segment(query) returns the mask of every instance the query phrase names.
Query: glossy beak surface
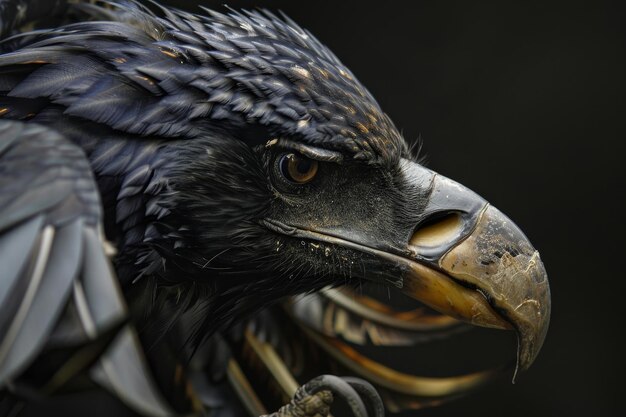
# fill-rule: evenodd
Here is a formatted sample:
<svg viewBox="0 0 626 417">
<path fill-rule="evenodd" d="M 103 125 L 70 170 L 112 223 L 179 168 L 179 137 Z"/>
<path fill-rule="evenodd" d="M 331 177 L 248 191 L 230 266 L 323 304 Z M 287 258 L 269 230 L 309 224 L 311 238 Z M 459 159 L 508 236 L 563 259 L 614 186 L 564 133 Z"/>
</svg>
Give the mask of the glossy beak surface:
<svg viewBox="0 0 626 417">
<path fill-rule="evenodd" d="M 532 364 L 542 346 L 548 328 L 550 315 L 550 292 L 546 271 L 537 252 L 519 228 L 507 217 L 480 197 L 462 185 L 413 163 L 407 163 L 404 168 L 407 175 L 431 182 L 431 193 L 422 217 L 424 221 L 419 224 L 408 245 L 411 262 L 407 263 L 408 272 L 403 280 L 403 291 L 412 297 L 443 313 L 478 326 L 515 330 L 518 335 L 518 369 L 525 370 Z"/>
</svg>

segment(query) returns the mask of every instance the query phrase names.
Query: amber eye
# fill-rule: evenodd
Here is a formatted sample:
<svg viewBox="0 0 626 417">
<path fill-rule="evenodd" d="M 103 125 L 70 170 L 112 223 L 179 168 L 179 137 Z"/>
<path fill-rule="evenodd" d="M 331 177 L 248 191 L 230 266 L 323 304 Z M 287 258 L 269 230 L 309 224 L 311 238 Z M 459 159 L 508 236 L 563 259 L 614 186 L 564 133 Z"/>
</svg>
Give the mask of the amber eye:
<svg viewBox="0 0 626 417">
<path fill-rule="evenodd" d="M 310 182 L 315 176 L 318 170 L 318 162 L 300 155 L 291 153 L 282 156 L 279 163 L 280 171 L 285 178 L 294 183 L 299 184 L 304 184 Z"/>
</svg>

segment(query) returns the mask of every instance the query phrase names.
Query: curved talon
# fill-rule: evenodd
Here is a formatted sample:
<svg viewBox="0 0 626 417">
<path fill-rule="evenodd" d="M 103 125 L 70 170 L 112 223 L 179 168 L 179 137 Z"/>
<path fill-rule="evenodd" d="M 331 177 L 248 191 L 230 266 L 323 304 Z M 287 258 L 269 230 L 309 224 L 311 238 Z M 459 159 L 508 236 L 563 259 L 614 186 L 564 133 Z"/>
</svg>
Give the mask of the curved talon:
<svg viewBox="0 0 626 417">
<path fill-rule="evenodd" d="M 371 402 L 376 414 L 379 411 L 375 400 L 376 396 L 379 402 L 380 398 L 376 392 L 375 397 L 371 396 L 371 392 L 376 390 L 366 382 L 355 378 L 342 378 L 332 375 L 321 375 L 308 382 L 297 391 L 294 398 L 298 399 L 301 396 L 311 395 L 323 390 L 329 390 L 336 396 L 345 400 L 355 417 L 370 417 L 365 404 L 361 398 L 360 394 L 363 393 L 368 397 L 368 402 Z M 352 384 L 346 381 L 351 380 Z"/>
<path fill-rule="evenodd" d="M 295 396 L 289 403 L 283 406 L 277 411 L 271 414 L 265 414 L 259 417 L 330 417 L 330 407 L 333 402 L 333 393 L 327 390 L 323 390 L 310 395 L 305 395 L 298 397 Z"/>
<path fill-rule="evenodd" d="M 290 403 L 283 406 L 277 411 L 271 414 L 260 416 L 263 417 L 330 417 L 330 407 L 333 401 L 333 395 L 331 391 L 327 390 L 319 391 L 313 394 L 307 394 L 297 395 L 300 391 L 299 389 L 298 391 Z"/>
<path fill-rule="evenodd" d="M 367 401 L 368 410 L 372 412 L 372 417 L 384 417 L 385 411 L 382 399 L 374 386 L 365 380 L 354 377 L 343 377 L 342 379 L 348 383 L 352 387 L 353 387 L 358 394 Z"/>
</svg>

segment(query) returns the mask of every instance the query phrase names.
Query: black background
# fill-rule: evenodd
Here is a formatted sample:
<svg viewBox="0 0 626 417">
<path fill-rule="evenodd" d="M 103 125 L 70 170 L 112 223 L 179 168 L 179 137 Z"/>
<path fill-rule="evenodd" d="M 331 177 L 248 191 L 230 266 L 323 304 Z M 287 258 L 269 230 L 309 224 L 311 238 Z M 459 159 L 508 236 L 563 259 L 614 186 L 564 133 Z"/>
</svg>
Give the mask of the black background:
<svg viewBox="0 0 626 417">
<path fill-rule="evenodd" d="M 404 2 L 288 1 L 229 1 L 234 8 L 259 6 L 282 10 L 330 47 L 372 93 L 409 141 L 421 136 L 429 167 L 472 188 L 513 219 L 540 251 L 550 277 L 553 301 L 551 325 L 545 345 L 534 366 L 512 386 L 507 378 L 470 396 L 437 408 L 418 411 L 419 416 L 470 415 L 493 416 L 614 415 L 626 408 L 622 381 L 625 370 L 623 355 L 625 255 L 624 234 L 624 83 L 626 56 L 623 10 L 606 2 L 566 3 L 408 1 Z M 165 2 L 198 12 L 196 0 Z M 200 3 L 224 11 L 217 1 Z"/>
<path fill-rule="evenodd" d="M 377 2 L 257 0 L 228 2 L 234 8 L 259 6 L 283 11 L 330 47 L 377 99 L 409 141 L 421 136 L 429 167 L 472 188 L 512 218 L 540 251 L 550 277 L 553 302 L 551 325 L 545 345 L 535 365 L 512 386 L 507 378 L 457 402 L 415 413 L 420 416 L 469 415 L 493 416 L 614 415 L 626 407 L 623 379 L 625 369 L 623 356 L 625 253 L 624 236 L 624 146 L 626 54 L 624 30 L 625 16 L 616 5 L 600 2 L 460 2 L 425 1 Z M 193 11 L 198 1 L 168 2 Z"/>
</svg>

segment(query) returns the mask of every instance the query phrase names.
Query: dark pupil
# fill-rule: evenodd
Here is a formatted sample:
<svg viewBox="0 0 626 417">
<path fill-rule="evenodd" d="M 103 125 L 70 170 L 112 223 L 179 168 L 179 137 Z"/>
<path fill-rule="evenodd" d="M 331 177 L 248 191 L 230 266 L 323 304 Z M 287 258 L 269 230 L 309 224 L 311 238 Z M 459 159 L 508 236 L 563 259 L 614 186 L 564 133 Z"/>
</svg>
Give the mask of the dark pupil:
<svg viewBox="0 0 626 417">
<path fill-rule="evenodd" d="M 301 174 L 306 174 L 310 172 L 312 163 L 310 159 L 299 158 L 295 156 L 292 158 L 295 158 L 296 162 L 296 170 Z"/>
</svg>

